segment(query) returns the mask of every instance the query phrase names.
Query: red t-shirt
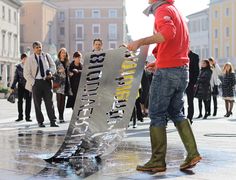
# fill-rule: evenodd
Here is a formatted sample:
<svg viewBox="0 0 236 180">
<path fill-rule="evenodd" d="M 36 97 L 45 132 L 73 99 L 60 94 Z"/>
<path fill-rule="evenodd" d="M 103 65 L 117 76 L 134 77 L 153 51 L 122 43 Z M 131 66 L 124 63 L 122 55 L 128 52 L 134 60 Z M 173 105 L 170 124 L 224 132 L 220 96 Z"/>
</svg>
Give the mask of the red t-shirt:
<svg viewBox="0 0 236 180">
<path fill-rule="evenodd" d="M 174 5 L 168 4 L 164 4 L 157 9 L 155 15 L 155 23 L 154 27 L 156 32 L 160 32 L 164 37 L 165 41 L 161 43 L 158 43 L 156 47 L 153 51 L 153 53 L 156 58 L 156 67 L 159 68 L 170 68 L 182 66 L 188 64 L 189 62 L 188 54 L 189 50 L 189 34 L 187 25 L 182 16 L 178 11 Z"/>
</svg>

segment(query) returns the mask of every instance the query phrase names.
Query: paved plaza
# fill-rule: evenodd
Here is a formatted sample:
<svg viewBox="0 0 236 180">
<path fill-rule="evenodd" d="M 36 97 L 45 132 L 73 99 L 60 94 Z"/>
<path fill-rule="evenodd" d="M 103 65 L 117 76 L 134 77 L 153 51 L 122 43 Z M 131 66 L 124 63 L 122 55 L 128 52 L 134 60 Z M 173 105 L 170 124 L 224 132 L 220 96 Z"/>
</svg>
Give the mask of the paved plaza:
<svg viewBox="0 0 236 180">
<path fill-rule="evenodd" d="M 21 179 L 31 180 L 36 179 L 92 179 L 90 180 L 128 179 L 132 180 L 137 179 L 143 180 L 154 179 L 178 179 L 183 180 L 187 179 L 206 180 L 223 180 L 236 180 L 236 112 L 235 108 L 231 117 L 227 118 L 223 117 L 225 113 L 224 106 L 224 102 L 219 96 L 218 100 L 219 104 L 218 113 L 216 117 L 211 116 L 207 119 L 195 119 L 192 127 L 195 134 L 199 150 L 203 159 L 194 169 L 187 171 L 179 171 L 179 164 L 184 160 L 185 151 L 174 125 L 170 121 L 167 128 L 168 135 L 167 166 L 167 172 L 151 174 L 139 172 L 135 170 L 137 164 L 145 163 L 149 159 L 151 152 L 149 138 L 149 119 L 145 118 L 144 122 L 139 122 L 138 127 L 134 129 L 130 126 L 126 132 L 126 136 L 116 150 L 116 151 L 104 157 L 98 162 L 89 162 L 85 159 L 79 159 L 80 167 L 75 165 L 74 167 L 69 166 L 65 163 L 59 164 L 49 164 L 44 161 L 43 158 L 49 157 L 55 153 L 62 143 L 69 124 L 70 117 L 72 113 L 72 110 L 67 109 L 65 113 L 66 124 L 60 124 L 60 128 L 51 128 L 44 109 L 46 128 L 38 128 L 35 118 L 34 107 L 32 110 L 32 118 L 33 122 L 13 122 L 17 117 L 16 104 L 11 104 L 4 99 L 0 99 L 0 142 L 1 146 L 0 151 L 0 180 Z M 199 115 L 196 107 L 195 116 Z M 197 99 L 194 104 L 197 105 Z"/>
</svg>

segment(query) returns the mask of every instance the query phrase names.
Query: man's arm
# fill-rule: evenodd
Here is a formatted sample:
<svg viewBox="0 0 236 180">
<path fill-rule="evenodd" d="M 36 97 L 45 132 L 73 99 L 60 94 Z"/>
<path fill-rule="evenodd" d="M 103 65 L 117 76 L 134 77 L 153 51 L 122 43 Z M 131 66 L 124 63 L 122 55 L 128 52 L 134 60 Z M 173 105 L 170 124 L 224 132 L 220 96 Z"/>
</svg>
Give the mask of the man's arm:
<svg viewBox="0 0 236 180">
<path fill-rule="evenodd" d="M 30 65 L 31 62 L 29 61 L 31 61 L 30 56 L 26 61 L 24 65 L 23 75 L 27 82 L 28 81 L 34 83 L 34 78 L 36 77 L 33 77 Z M 32 83 L 31 85 L 33 85 Z"/>
<path fill-rule="evenodd" d="M 144 45 L 148 45 L 156 43 L 161 43 L 165 41 L 165 40 L 164 36 L 160 33 L 159 32 L 151 36 L 140 39 L 129 43 L 127 47 L 130 51 L 135 51 L 140 47 Z"/>
</svg>

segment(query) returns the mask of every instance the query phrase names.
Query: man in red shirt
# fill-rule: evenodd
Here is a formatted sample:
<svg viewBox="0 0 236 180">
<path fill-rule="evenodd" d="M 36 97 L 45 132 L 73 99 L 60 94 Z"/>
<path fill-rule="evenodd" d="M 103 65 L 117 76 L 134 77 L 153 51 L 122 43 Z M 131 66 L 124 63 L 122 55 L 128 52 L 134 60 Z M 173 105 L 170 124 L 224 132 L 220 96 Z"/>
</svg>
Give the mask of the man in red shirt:
<svg viewBox="0 0 236 180">
<path fill-rule="evenodd" d="M 144 11 L 145 15 L 154 14 L 155 18 L 154 28 L 155 32 L 154 35 L 134 41 L 128 44 L 128 49 L 134 51 L 143 45 L 147 45 L 157 43 L 157 47 L 152 51 L 157 60 L 153 63 L 150 63 L 147 67 L 147 69 L 154 72 L 153 78 L 150 91 L 149 115 L 151 120 L 150 127 L 150 134 L 152 150 L 152 155 L 150 160 L 145 164 L 141 166 L 137 166 L 137 170 L 142 171 L 162 172 L 166 170 L 166 164 L 165 160 L 167 143 L 166 136 L 166 120 L 168 116 L 175 124 L 184 145 L 188 153 L 186 158 L 180 166 L 181 170 L 189 169 L 196 165 L 201 159 L 190 124 L 188 119 L 186 119 L 182 112 L 184 102 L 183 100 L 184 92 L 187 86 L 189 77 L 188 65 L 189 61 L 188 55 L 189 49 L 189 35 L 187 26 L 183 18 L 173 4 L 175 0 L 149 0 L 150 6 Z"/>
</svg>

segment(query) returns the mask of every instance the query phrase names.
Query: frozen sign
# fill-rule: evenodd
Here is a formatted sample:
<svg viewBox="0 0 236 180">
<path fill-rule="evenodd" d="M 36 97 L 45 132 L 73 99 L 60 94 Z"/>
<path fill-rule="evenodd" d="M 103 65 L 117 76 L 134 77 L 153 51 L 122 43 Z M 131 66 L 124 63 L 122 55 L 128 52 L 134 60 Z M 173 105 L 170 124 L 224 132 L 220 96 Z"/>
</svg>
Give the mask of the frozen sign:
<svg viewBox="0 0 236 180">
<path fill-rule="evenodd" d="M 56 154 L 51 158 L 45 160 L 49 162 L 55 162 L 67 160 L 73 156 L 97 156 L 109 153 L 114 150 L 123 137 L 124 132 L 128 125 L 134 106 L 139 87 L 148 50 L 148 46 L 144 46 L 138 54 L 129 53 L 126 48 L 121 48 L 114 50 L 109 50 L 98 54 L 92 53 L 85 55 L 84 64 L 77 96 L 75 105 L 70 123 L 64 142 Z"/>
</svg>

